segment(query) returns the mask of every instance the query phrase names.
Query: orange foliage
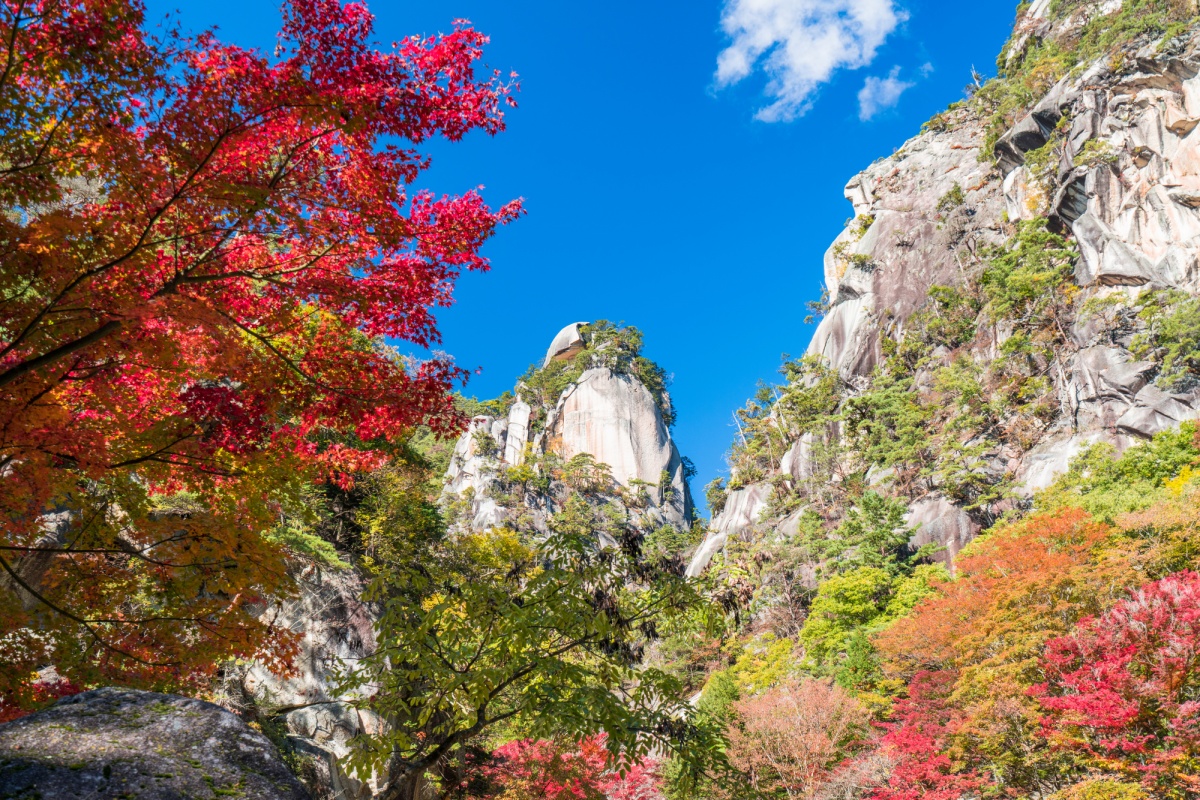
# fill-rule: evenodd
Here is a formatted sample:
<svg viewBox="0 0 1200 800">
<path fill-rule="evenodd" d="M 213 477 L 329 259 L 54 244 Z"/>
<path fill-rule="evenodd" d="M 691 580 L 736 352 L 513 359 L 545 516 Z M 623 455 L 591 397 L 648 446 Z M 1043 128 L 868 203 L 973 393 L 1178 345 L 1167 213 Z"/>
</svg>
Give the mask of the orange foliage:
<svg viewBox="0 0 1200 800">
<path fill-rule="evenodd" d="M 806 680 L 799 683 L 790 683 L 733 704 L 738 722 L 729 729 L 729 757 L 732 764 L 748 775 L 755 789 L 765 795 L 798 798 L 813 798 L 824 778 L 867 734 L 869 718 L 867 711 L 840 687 L 816 680 Z"/>
<path fill-rule="evenodd" d="M 1092 609 L 1077 607 L 1086 583 L 1091 591 L 1112 595 L 1128 584 L 1120 581 L 1121 569 L 1080 569 L 1092 563 L 1092 549 L 1112 533 L 1110 527 L 1093 520 L 1085 511 L 1066 507 L 1001 527 L 966 550 L 956 563 L 957 579 L 942 584 L 906 618 L 901 619 L 874 638 L 890 676 L 909 678 L 918 671 L 960 668 L 984 661 L 1002 662 L 1017 657 L 1036 657 L 1045 641 L 1068 630 L 1078 617 Z"/>
</svg>

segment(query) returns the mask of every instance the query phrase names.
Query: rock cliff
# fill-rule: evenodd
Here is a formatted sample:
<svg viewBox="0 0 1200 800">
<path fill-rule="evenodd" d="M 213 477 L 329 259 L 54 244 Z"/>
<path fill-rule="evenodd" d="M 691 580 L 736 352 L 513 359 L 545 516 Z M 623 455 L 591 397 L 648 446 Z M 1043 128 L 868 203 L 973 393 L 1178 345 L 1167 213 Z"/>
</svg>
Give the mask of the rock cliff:
<svg viewBox="0 0 1200 800">
<path fill-rule="evenodd" d="M 453 524 L 477 530 L 508 524 L 545 532 L 548 519 L 580 483 L 601 482 L 594 488 L 605 504 L 614 504 L 633 526 L 647 533 L 665 525 L 682 531 L 689 526 L 692 514 L 688 467 L 670 435 L 671 410 L 662 371 L 640 356 L 640 333 L 603 324 L 572 323 L 555 336 L 540 368 L 525 376 L 512 395 L 499 401 L 494 413 L 475 416 L 456 444 L 445 478 L 443 500 Z"/>
<path fill-rule="evenodd" d="M 1200 379 L 1185 368 L 1167 327 L 1188 326 L 1200 285 L 1200 40 L 1183 25 L 1167 36 L 1124 35 L 1121 2 L 1054 4 L 1041 0 L 1024 8 L 1002 62 L 1011 78 L 981 87 L 975 97 L 938 115 L 892 156 L 877 161 L 849 181 L 844 191 L 856 215 L 824 256 L 827 307 L 808 349 L 811 362 L 836 373 L 839 408 L 816 425 L 795 424 L 778 407 L 765 416 L 785 455 L 757 461 L 736 448 L 729 491 L 717 493 L 713 531 L 691 561 L 689 574 L 698 574 L 731 538 L 789 534 L 801 509 L 821 507 L 805 483 L 859 478 L 907 497 L 915 544 L 936 542 L 947 560 L 997 514 L 1053 481 L 1085 447 L 1102 442 L 1118 450 L 1200 414 Z M 902 439 L 901 426 L 882 399 L 887 391 L 906 394 L 937 444 L 910 443 L 927 460 L 923 466 L 882 451 L 882 438 Z M 1052 52 L 1083 54 L 1078 64 L 1048 87 L 1038 87 L 1034 75 Z M 1019 265 L 1041 259 L 1041 275 Z M 1020 103 L 1016 88 L 1039 90 Z M 814 385 L 812 370 L 794 385 Z M 978 487 L 1006 486 L 992 497 Z"/>
<path fill-rule="evenodd" d="M 366 800 L 377 795 L 387 784 L 386 776 L 361 777 L 349 774 L 339 761 L 349 753 L 354 736 L 379 732 L 386 722 L 368 710 L 355 707 L 350 698 L 339 695 L 336 686 L 339 675 L 352 669 L 361 658 L 374 651 L 377 610 L 363 599 L 365 582 L 358 569 L 334 568 L 314 563 L 296 563 L 297 597 L 267 611 L 272 625 L 302 634 L 301 649 L 290 676 L 281 677 L 261 664 L 231 665 L 226 670 L 226 703 L 248 717 L 263 717 L 271 724 L 281 724 L 300 773 L 318 800 Z"/>
</svg>

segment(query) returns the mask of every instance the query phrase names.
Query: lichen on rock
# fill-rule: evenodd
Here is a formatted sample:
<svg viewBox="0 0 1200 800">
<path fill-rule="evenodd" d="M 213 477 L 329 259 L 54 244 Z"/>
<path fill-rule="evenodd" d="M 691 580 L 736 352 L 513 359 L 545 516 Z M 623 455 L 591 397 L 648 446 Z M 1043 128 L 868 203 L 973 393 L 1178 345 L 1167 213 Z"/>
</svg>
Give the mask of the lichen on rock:
<svg viewBox="0 0 1200 800">
<path fill-rule="evenodd" d="M 138 800 L 201 800 L 238 797 L 257 800 L 307 800 L 309 795 L 289 771 L 274 745 L 263 734 L 251 729 L 234 714 L 213 704 L 178 696 L 110 687 L 85 692 L 62 700 L 47 709 L 0 726 L 0 797 L 33 800 L 72 800 L 81 796 Z"/>
</svg>

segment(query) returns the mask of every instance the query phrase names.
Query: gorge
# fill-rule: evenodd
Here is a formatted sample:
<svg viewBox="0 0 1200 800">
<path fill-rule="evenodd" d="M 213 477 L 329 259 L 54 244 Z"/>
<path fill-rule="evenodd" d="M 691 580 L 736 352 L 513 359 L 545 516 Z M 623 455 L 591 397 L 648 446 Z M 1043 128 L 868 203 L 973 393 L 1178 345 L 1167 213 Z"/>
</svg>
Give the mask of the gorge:
<svg viewBox="0 0 1200 800">
<path fill-rule="evenodd" d="M 844 186 L 853 215 L 825 253 L 820 319 L 808 349 L 736 412 L 728 475 L 704 488 L 709 520 L 693 500 L 695 468 L 675 442 L 668 372 L 645 356 L 638 329 L 597 319 L 566 324 L 507 393 L 484 401 L 458 395 L 451 410 L 402 383 L 431 413 L 397 422 L 387 458 L 336 461 L 353 444 L 384 440 L 384 421 L 324 434 L 329 480 L 297 488 L 268 515 L 281 553 L 241 594 L 215 584 L 191 589 L 252 617 L 286 653 L 245 646 L 186 679 L 181 668 L 122 678 L 111 665 L 15 656 L 0 712 L 0 798 L 108 797 L 525 798 L 782 798 L 1134 800 L 1200 797 L 1200 286 L 1200 25 L 1193 0 L 1039 0 L 1021 5 L 996 78 L 981 82 L 891 155 L 877 159 Z M 28 545 L 0 578 L 6 602 L 33 621 L 39 595 L 59 585 L 41 551 Z M 36 531 L 40 548 L 64 547 L 80 514 L 63 495 Z M 187 496 L 144 513 L 168 535 L 211 518 Z M 105 508 L 116 519 L 141 502 L 134 489 Z"/>
</svg>

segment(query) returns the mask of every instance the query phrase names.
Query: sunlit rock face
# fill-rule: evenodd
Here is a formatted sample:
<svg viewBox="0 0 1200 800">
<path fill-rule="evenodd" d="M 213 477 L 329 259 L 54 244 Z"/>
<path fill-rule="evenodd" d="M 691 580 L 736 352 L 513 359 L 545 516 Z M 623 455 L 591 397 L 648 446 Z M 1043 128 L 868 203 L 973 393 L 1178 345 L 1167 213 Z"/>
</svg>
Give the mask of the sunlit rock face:
<svg viewBox="0 0 1200 800">
<path fill-rule="evenodd" d="M 579 329 L 586 322 L 577 322 L 564 327 L 553 339 L 543 361 L 543 368 L 553 361 L 570 359 L 580 352 L 584 346 L 584 341 Z"/>
<path fill-rule="evenodd" d="M 828 307 L 807 351 L 838 371 L 851 390 L 866 388 L 871 371 L 883 361 L 882 338 L 901 339 L 912 314 L 927 304 L 932 285 L 963 286 L 974 254 L 1007 241 L 1016 222 L 1044 217 L 1053 229 L 1068 233 L 1079 253 L 1074 278 L 1080 292 L 1078 305 L 1119 295 L 1132 300 L 1144 289 L 1170 289 L 1200 294 L 1200 37 L 1194 34 L 1164 46 L 1151 42 L 1127 57 L 1118 75 L 1107 57 L 1064 78 L 1031 106 L 996 143 L 994 154 L 983 153 L 986 121 L 967 108 L 959 109 L 848 181 L 844 193 L 866 230 L 849 226 L 831 245 L 824 262 Z M 1156 367 L 1131 353 L 1131 331 L 1080 311 L 1049 376 L 1060 411 L 1029 447 L 1005 447 L 992 455 L 988 469 L 1014 477 L 1018 492 L 1027 495 L 1050 484 L 1083 448 L 1102 441 L 1120 450 L 1200 415 L 1200 390 L 1168 392 L 1153 383 Z M 767 506 L 761 486 L 810 473 L 807 446 L 796 441 L 773 475 L 730 492 L 724 510 L 713 519 L 713 532 L 694 557 L 688 572 L 699 573 L 730 538 L 773 535 L 785 520 L 761 517 Z M 945 499 L 935 495 L 913 498 L 908 521 L 918 527 L 913 544 L 937 543 L 946 561 L 980 530 L 980 523 Z M 1119 0 L 1082 5 L 1071 18 L 1051 21 L 1048 0 L 1036 0 L 1018 22 L 1010 58 L 1033 38 L 1069 37 L 1086 19 L 1120 8 Z M 1049 176 L 1033 174 L 1024 157 L 1044 145 L 1052 135 L 1062 140 Z M 995 359 L 1010 331 L 997 324 L 991 341 L 968 354 L 979 363 Z M 938 207 L 950 191 L 962 190 L 961 204 Z"/>
<path fill-rule="evenodd" d="M 754 529 L 767 505 L 769 487 L 761 483 L 751 485 L 731 491 L 728 496 L 723 511 L 712 520 L 712 531 L 706 538 L 692 558 L 687 569 L 687 575 L 693 577 L 700 574 L 713 558 L 727 543 L 731 537 L 742 535 Z"/>
<path fill-rule="evenodd" d="M 445 477 L 443 499 L 470 503 L 456 519 L 470 529 L 484 530 L 513 521 L 518 514 L 531 513 L 535 525 L 544 529 L 547 516 L 555 511 L 563 498 L 556 490 L 541 496 L 529 495 L 515 503 L 512 497 L 496 499 L 505 470 L 531 459 L 538 470 L 547 453 L 564 463 L 583 453 L 609 468 L 614 483 L 627 493 L 643 495 L 644 507 L 629 510 L 639 525 L 653 527 L 665 524 L 686 528 L 693 510 L 683 462 L 653 395 L 635 376 L 617 373 L 605 366 L 584 370 L 575 382 L 566 387 L 553 408 L 535 408 L 519 395 L 503 419 L 484 415 L 475 417 L 457 443 Z M 577 358 L 585 345 L 578 327 L 587 323 L 572 323 L 555 335 L 542 364 Z"/>
<path fill-rule="evenodd" d="M 615 480 L 628 487 L 634 479 L 658 484 L 664 471 L 671 475 L 673 480 L 680 471 L 680 458 L 651 394 L 636 378 L 615 374 L 605 367 L 586 371 L 577 384 L 566 392 L 547 426 L 546 439 L 565 460 L 581 453 L 588 453 L 598 461 L 609 465 Z M 680 482 L 677 487 L 682 493 L 683 487 Z"/>
<path fill-rule="evenodd" d="M 328 568 L 314 564 L 295 564 L 297 596 L 263 612 L 272 625 L 302 634 L 301 649 L 289 677 L 281 677 L 258 662 L 226 669 L 233 695 L 227 699 L 233 707 L 268 709 L 284 721 L 291 744 L 305 763 L 304 771 L 311 793 L 321 800 L 369 800 L 386 788 L 386 775 L 356 776 L 345 771 L 341 760 L 351 752 L 351 739 L 361 734 L 379 733 L 386 725 L 383 719 L 369 710 L 355 707 L 354 699 L 337 694 L 337 673 L 348 671 L 375 649 L 376 608 L 363 600 L 365 580 L 357 570 Z"/>
</svg>

